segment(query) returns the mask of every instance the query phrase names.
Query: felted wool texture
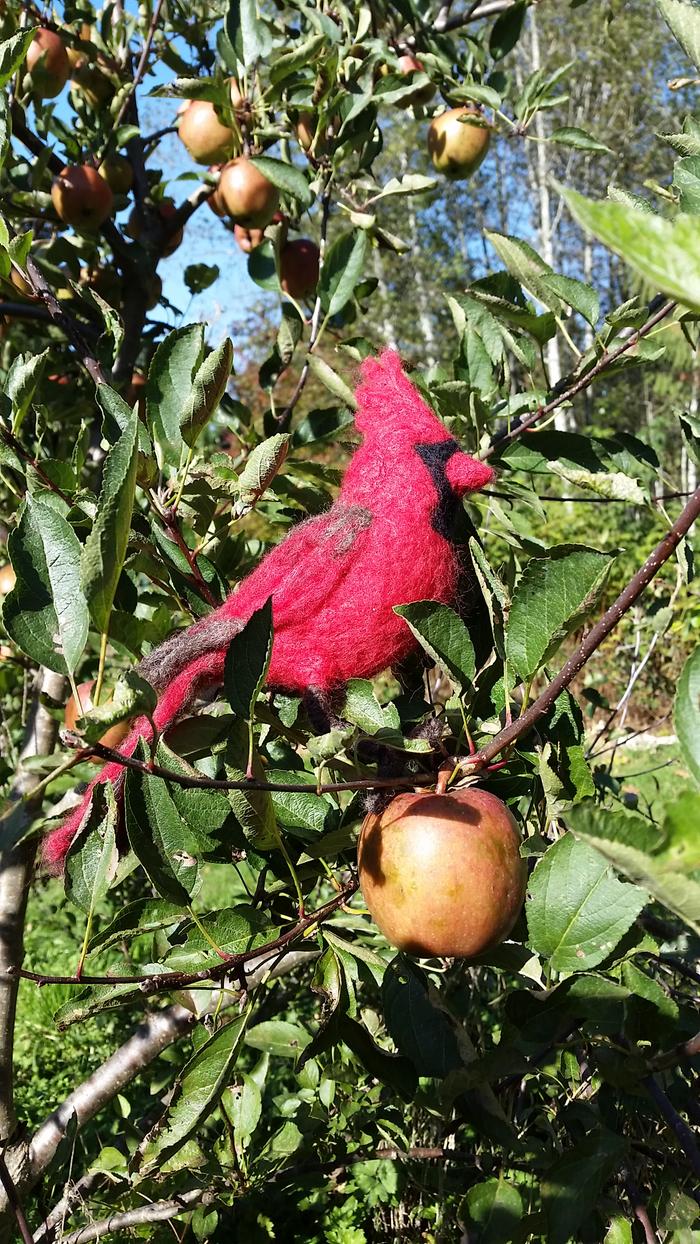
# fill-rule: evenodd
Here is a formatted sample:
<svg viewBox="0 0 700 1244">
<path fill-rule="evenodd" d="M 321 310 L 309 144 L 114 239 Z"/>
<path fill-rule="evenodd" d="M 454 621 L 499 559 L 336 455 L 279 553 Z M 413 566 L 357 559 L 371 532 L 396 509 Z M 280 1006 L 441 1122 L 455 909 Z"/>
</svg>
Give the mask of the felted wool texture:
<svg viewBox="0 0 700 1244">
<path fill-rule="evenodd" d="M 310 689 L 329 694 L 353 678 L 370 678 L 407 657 L 417 644 L 405 621 L 393 612 L 394 606 L 427 599 L 453 605 L 457 594 L 461 560 L 460 549 L 450 538 L 449 520 L 463 494 L 483 487 L 494 475 L 490 467 L 463 453 L 405 375 L 398 353 L 388 350 L 362 364 L 357 396 L 356 426 L 363 436 L 346 472 L 338 498 L 328 512 L 301 523 L 237 586 L 221 607 L 181 634 L 181 667 L 168 673 L 153 717 L 159 730 L 164 732 L 204 687 L 221 682 L 231 628 L 223 624 L 232 618 L 244 623 L 271 596 L 274 638 L 267 686 L 298 694 Z M 52 870 L 58 870 L 87 809 L 92 788 L 100 781 L 121 785 L 123 767 L 108 763 L 89 787 L 82 804 L 46 841 L 43 858 Z M 119 750 L 131 756 L 140 738 L 150 738 L 149 722 L 140 718 Z M 213 649 L 190 660 L 192 650 L 200 654 L 209 634 Z"/>
</svg>

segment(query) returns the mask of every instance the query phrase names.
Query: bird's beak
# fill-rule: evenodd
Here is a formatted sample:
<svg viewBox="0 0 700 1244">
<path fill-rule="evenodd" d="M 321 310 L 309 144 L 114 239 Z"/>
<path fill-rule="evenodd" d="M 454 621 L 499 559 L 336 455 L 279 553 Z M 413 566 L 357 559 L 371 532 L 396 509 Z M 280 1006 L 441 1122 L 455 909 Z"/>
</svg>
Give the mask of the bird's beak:
<svg viewBox="0 0 700 1244">
<path fill-rule="evenodd" d="M 446 464 L 446 475 L 450 485 L 457 495 L 461 496 L 468 492 L 476 491 L 482 488 L 493 479 L 494 472 L 488 465 L 464 453 L 460 452 L 454 454 Z"/>
</svg>

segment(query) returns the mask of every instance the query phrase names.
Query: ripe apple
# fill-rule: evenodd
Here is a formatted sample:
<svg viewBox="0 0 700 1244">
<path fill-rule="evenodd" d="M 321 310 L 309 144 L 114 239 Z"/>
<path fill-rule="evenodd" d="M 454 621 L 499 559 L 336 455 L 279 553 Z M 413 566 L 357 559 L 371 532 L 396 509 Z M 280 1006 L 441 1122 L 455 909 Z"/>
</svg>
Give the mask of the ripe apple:
<svg viewBox="0 0 700 1244">
<path fill-rule="evenodd" d="M 64 715 L 64 725 L 71 730 L 75 730 L 77 722 L 94 707 L 92 694 L 96 684 L 96 679 L 79 684 L 77 689 L 80 701 L 80 705 L 76 702 L 75 697 L 71 695 L 66 705 Z M 128 722 L 123 722 L 109 728 L 100 738 L 99 742 L 108 747 L 117 748 L 127 735 L 130 728 Z M 101 704 L 109 703 L 112 698 L 112 692 L 102 694 Z M 90 758 L 91 763 L 102 764 L 102 760 L 96 756 Z"/>
<path fill-rule="evenodd" d="M 0 568 L 0 596 L 6 595 L 14 588 L 16 580 L 16 576 L 11 563 L 7 563 Z"/>
<path fill-rule="evenodd" d="M 318 283 L 320 254 L 318 246 L 310 239 L 295 239 L 287 242 L 282 248 L 280 254 L 280 282 L 283 290 L 296 300 L 302 300 L 310 296 L 315 290 Z"/>
<path fill-rule="evenodd" d="M 481 164 L 489 148 L 491 130 L 485 122 L 481 110 L 471 105 L 449 109 L 432 119 L 428 132 L 428 148 L 435 169 L 453 179 L 468 178 Z M 464 117 L 474 119 L 462 121 Z"/>
<path fill-rule="evenodd" d="M 33 93 L 42 98 L 53 98 L 58 95 L 65 85 L 70 73 L 70 64 L 65 46 L 60 36 L 52 30 L 41 28 L 36 32 L 27 52 L 26 61 L 26 68 L 30 77 Z"/>
<path fill-rule="evenodd" d="M 431 101 L 435 93 L 435 86 L 430 83 L 413 92 L 401 102 L 406 105 L 426 105 Z M 408 76 L 425 71 L 423 65 L 414 55 L 406 53 L 398 57 L 398 68 L 401 75 Z"/>
<path fill-rule="evenodd" d="M 111 214 L 113 209 L 113 195 L 109 186 L 92 165 L 85 164 L 67 167 L 53 180 L 51 196 L 54 207 L 60 219 L 65 223 L 79 229 L 91 231 L 99 229 Z"/>
<path fill-rule="evenodd" d="M 523 904 L 527 869 L 519 854 L 520 836 L 516 821 L 503 803 L 490 793 L 472 786 L 442 794 L 424 791 L 398 794 L 381 813 L 368 814 L 363 824 L 358 845 L 359 882 L 369 911 L 389 942 L 412 955 L 466 958 L 474 957 L 502 940 L 510 931 Z"/>
<path fill-rule="evenodd" d="M 133 169 L 129 160 L 124 156 L 117 154 L 111 154 L 106 156 L 99 166 L 98 171 L 107 183 L 114 194 L 127 195 L 133 186 Z"/>
<path fill-rule="evenodd" d="M 162 221 L 168 221 L 178 209 L 172 198 L 164 198 L 152 208 L 156 210 Z M 126 228 L 130 236 L 136 240 L 141 237 L 143 230 L 142 221 L 135 207 L 128 217 Z M 181 244 L 184 234 L 184 228 L 180 227 L 168 240 L 162 251 L 164 257 L 171 255 Z"/>
<path fill-rule="evenodd" d="M 236 137 L 233 131 L 221 121 L 211 101 L 194 99 L 188 102 L 181 114 L 178 127 L 178 134 L 185 147 L 195 162 L 207 165 L 229 159 L 236 144 Z"/>
<path fill-rule="evenodd" d="M 272 219 L 279 205 L 279 194 L 277 188 L 245 156 L 241 156 L 225 165 L 220 177 L 218 193 L 227 213 L 238 223 L 248 228 L 264 228 Z"/>
</svg>

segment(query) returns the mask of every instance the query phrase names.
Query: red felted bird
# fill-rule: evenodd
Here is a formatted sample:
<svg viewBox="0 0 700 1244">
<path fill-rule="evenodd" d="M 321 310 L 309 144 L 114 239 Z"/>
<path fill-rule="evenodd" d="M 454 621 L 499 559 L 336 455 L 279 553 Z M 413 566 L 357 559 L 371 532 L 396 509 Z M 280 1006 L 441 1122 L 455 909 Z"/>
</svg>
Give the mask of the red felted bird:
<svg viewBox="0 0 700 1244">
<path fill-rule="evenodd" d="M 303 522 L 275 547 L 215 612 L 166 641 L 143 661 L 138 669 L 160 695 L 153 717 L 159 731 L 165 731 L 202 691 L 221 682 L 228 643 L 256 610 L 272 597 L 274 640 L 267 687 L 298 694 L 311 692 L 325 700 L 352 678 L 369 678 L 404 659 L 417 646 L 412 632 L 392 607 L 425 599 L 455 604 L 464 556 L 452 535 L 461 497 L 491 481 L 492 468 L 464 453 L 406 377 L 397 352 L 387 350 L 378 358 L 363 361 L 357 396 L 356 424 L 363 438 L 348 467 L 337 500 L 328 512 Z M 123 767 L 109 762 L 88 789 L 82 803 L 46 841 L 43 858 L 54 871 L 58 871 L 87 810 L 91 791 L 97 782 L 121 782 Z M 119 750 L 130 756 L 140 739 L 152 736 L 149 721 L 140 717 Z"/>
</svg>

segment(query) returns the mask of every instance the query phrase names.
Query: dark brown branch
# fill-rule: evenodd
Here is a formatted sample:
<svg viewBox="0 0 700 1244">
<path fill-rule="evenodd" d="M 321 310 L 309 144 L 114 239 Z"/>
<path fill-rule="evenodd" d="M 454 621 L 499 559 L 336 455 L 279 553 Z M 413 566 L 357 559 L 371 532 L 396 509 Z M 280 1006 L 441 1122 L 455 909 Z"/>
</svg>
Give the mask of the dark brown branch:
<svg viewBox="0 0 700 1244">
<path fill-rule="evenodd" d="M 16 1219 L 17 1225 L 23 1244 L 33 1244 L 33 1236 L 28 1224 L 18 1192 L 7 1166 L 4 1155 L 0 1152 L 0 1180 L 9 1204 Z"/>
<path fill-rule="evenodd" d="M 504 448 L 562 405 L 588 388 L 598 376 L 606 370 L 623 355 L 627 353 L 659 323 L 673 311 L 677 304 L 673 301 L 666 301 L 651 314 L 645 323 L 613 351 L 605 351 L 595 365 L 571 384 L 564 388 L 549 401 L 524 418 L 515 422 L 511 427 L 495 435 L 491 443 L 483 453 L 479 455 L 482 459 L 487 459 Z"/>
<path fill-rule="evenodd" d="M 220 981 L 229 975 L 236 976 L 247 963 L 260 960 L 288 947 L 313 926 L 322 923 L 351 897 L 358 888 L 358 879 L 353 879 L 341 892 L 318 909 L 300 918 L 294 926 L 268 944 L 237 954 L 221 956 L 213 966 L 189 973 L 173 972 L 147 976 L 95 975 L 65 976 L 42 974 L 20 968 L 11 974 L 43 986 L 47 984 L 108 985 L 124 984 L 137 986 L 144 996 L 153 996 L 164 991 L 177 990 L 210 981 Z"/>
<path fill-rule="evenodd" d="M 599 621 L 587 634 L 577 650 L 567 661 L 560 672 L 524 714 L 509 725 L 461 766 L 466 771 L 467 767 L 483 768 L 519 738 L 527 734 L 538 721 L 547 713 L 563 690 L 565 690 L 604 640 L 615 628 L 625 614 L 637 600 L 662 566 L 671 556 L 700 513 L 700 487 L 694 494 L 676 521 L 629 583 Z"/>
<path fill-rule="evenodd" d="M 645 1086 L 664 1119 L 673 1132 L 691 1167 L 696 1177 L 700 1177 L 700 1149 L 691 1129 L 678 1113 L 654 1076 L 649 1076 L 644 1082 Z"/>
<path fill-rule="evenodd" d="M 162 511 L 162 517 L 166 531 L 185 557 L 190 567 L 193 584 L 198 589 L 202 596 L 212 608 L 216 608 L 219 603 L 203 576 L 197 561 L 197 555 L 187 544 L 180 530 L 177 512 L 173 507 Z"/>
<path fill-rule="evenodd" d="M 22 319 L 44 321 L 50 321 L 51 317 L 46 307 L 32 302 L 8 301 L 2 301 L 0 304 L 0 316 L 7 316 L 16 319 Z"/>
<path fill-rule="evenodd" d="M 26 258 L 26 273 L 33 290 L 43 301 L 53 321 L 57 323 L 72 343 L 82 363 L 95 384 L 107 383 L 107 379 L 100 364 L 92 354 L 91 349 L 76 322 L 64 311 L 44 277 L 31 256 Z"/>
</svg>

